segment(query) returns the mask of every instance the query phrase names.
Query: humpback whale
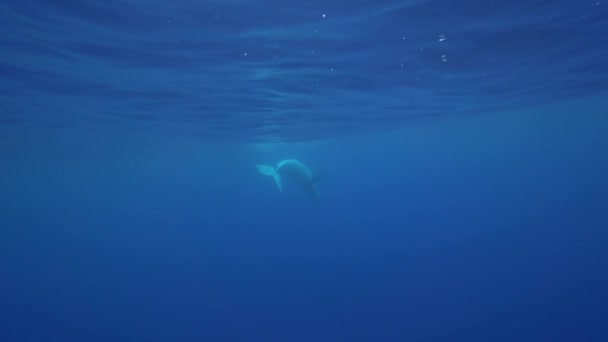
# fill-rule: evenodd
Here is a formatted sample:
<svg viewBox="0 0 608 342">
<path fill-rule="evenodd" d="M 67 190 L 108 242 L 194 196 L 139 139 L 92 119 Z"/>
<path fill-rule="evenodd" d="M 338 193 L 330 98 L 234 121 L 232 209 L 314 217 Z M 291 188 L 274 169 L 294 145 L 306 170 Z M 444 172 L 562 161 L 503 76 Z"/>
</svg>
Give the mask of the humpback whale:
<svg viewBox="0 0 608 342">
<path fill-rule="evenodd" d="M 278 163 L 276 167 L 265 165 L 256 165 L 258 171 L 263 174 L 268 176 L 272 176 L 276 185 L 280 191 L 283 191 L 283 178 L 289 178 L 305 190 L 308 195 L 315 199 L 319 199 L 319 195 L 316 186 L 316 184 L 320 177 L 320 174 L 313 174 L 307 166 L 299 161 L 294 159 L 286 159 Z"/>
</svg>

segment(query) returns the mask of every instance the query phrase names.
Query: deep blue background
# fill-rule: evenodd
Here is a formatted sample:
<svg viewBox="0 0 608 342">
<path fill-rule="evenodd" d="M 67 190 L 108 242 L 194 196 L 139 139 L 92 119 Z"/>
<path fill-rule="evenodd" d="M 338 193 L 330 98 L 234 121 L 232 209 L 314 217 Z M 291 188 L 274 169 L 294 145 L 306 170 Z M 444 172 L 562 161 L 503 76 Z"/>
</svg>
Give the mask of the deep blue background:
<svg viewBox="0 0 608 342">
<path fill-rule="evenodd" d="M 608 250 L 608 126 L 606 88 L 608 83 L 606 6 L 602 2 L 558 1 L 361 1 L 301 2 L 220 0 L 164 3 L 157 1 L 5 1 L 1 2 L 0 100 L 0 341 L 605 341 L 608 337 Z M 283 194 L 254 164 L 271 164 L 293 157 L 326 174 L 319 186 L 322 203 L 312 202 L 288 183 Z"/>
</svg>

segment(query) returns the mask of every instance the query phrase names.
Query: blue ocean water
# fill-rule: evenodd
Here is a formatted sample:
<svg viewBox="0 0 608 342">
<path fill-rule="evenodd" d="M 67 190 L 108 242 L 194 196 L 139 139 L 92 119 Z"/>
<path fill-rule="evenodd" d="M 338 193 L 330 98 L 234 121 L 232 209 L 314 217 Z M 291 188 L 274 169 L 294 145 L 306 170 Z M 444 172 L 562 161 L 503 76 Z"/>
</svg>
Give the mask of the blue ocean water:
<svg viewBox="0 0 608 342">
<path fill-rule="evenodd" d="M 130 0 L 2 0 L 0 8 L 0 341 L 608 341 L 608 115 L 608 1 L 379 0 L 375 1 Z M 316 175 L 320 201 L 311 200 L 296 183 L 284 178 L 284 191 L 255 169 L 257 164 L 276 165 L 283 159 L 298 159 Z"/>
</svg>

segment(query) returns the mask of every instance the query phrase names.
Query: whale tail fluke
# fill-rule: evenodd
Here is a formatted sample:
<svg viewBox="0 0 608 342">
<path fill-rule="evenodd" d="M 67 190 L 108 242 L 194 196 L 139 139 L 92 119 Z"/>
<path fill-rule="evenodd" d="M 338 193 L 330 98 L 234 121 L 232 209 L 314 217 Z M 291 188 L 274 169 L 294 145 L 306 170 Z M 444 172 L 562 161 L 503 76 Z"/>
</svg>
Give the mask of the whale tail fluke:
<svg viewBox="0 0 608 342">
<path fill-rule="evenodd" d="M 276 184 L 280 191 L 283 191 L 281 178 L 279 174 L 280 173 L 277 173 L 274 167 L 266 165 L 256 165 L 257 168 L 259 172 L 265 175 L 274 177 L 275 184 Z"/>
</svg>

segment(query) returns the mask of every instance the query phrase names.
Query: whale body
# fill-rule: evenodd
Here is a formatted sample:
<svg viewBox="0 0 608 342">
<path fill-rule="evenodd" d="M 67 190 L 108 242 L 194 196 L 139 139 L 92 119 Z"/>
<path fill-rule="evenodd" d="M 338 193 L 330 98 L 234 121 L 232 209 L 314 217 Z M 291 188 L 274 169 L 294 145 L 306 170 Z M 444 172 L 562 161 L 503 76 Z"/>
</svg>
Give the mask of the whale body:
<svg viewBox="0 0 608 342">
<path fill-rule="evenodd" d="M 305 190 L 308 195 L 315 199 L 319 199 L 319 195 L 316 186 L 316 184 L 319 178 L 319 174 L 313 174 L 306 165 L 294 159 L 287 159 L 278 163 L 276 167 L 265 165 L 256 165 L 258 171 L 263 174 L 268 176 L 272 176 L 276 185 L 280 191 L 283 191 L 283 178 L 289 178 Z"/>
</svg>

